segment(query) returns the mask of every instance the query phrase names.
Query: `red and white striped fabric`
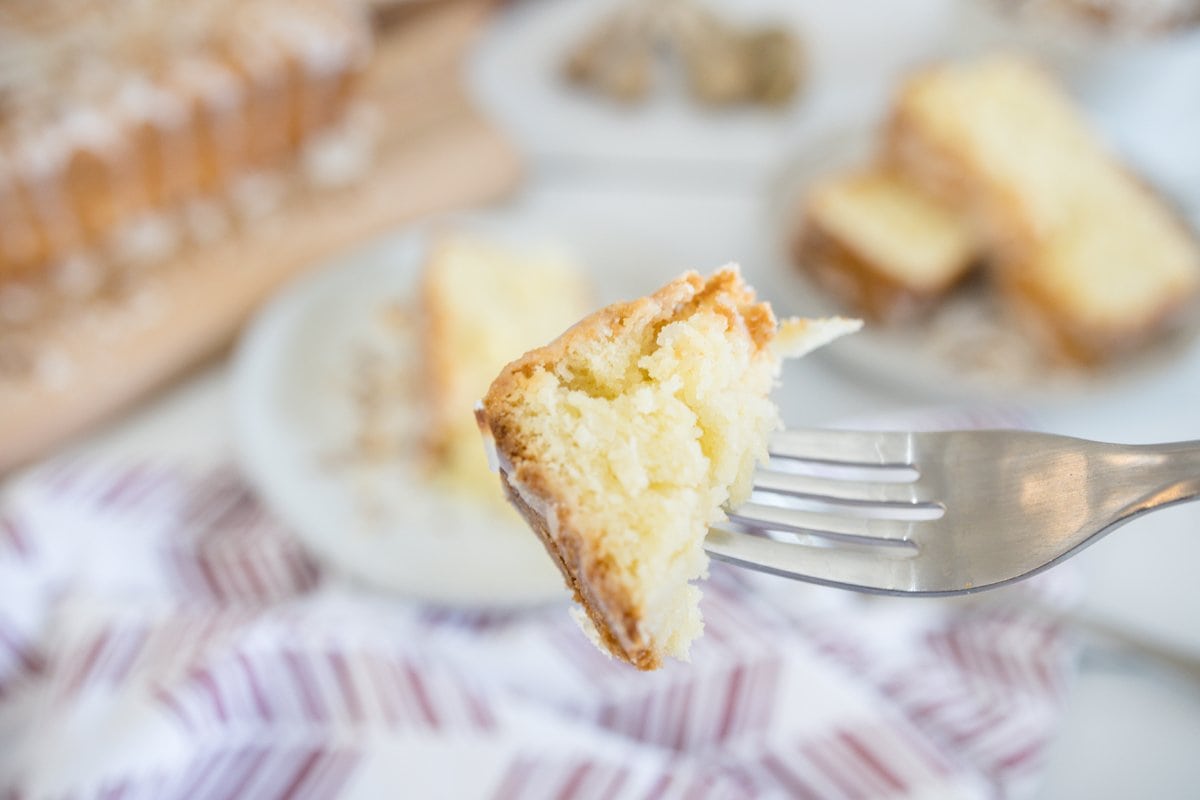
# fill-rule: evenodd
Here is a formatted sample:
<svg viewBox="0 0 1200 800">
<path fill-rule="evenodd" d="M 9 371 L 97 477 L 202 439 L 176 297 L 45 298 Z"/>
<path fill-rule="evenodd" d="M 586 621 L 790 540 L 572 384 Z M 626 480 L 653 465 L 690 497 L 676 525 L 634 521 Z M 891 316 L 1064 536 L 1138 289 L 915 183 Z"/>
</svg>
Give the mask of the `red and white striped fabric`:
<svg viewBox="0 0 1200 800">
<path fill-rule="evenodd" d="M 1016 602 L 1031 591 L 1061 602 L 1071 578 L 1060 571 L 973 604 L 867 598 L 714 566 L 705 590 L 706 635 L 694 648 L 692 663 L 644 675 L 606 658 L 587 643 L 562 606 L 509 614 L 434 611 L 362 589 L 318 567 L 227 467 L 198 473 L 147 461 L 120 468 L 79 460 L 42 467 L 15 486 L 0 511 L 0 798 L 559 798 L 985 798 L 1026 795 L 1035 784 L 1041 755 L 1055 728 L 1074 651 L 1061 629 Z"/>
</svg>

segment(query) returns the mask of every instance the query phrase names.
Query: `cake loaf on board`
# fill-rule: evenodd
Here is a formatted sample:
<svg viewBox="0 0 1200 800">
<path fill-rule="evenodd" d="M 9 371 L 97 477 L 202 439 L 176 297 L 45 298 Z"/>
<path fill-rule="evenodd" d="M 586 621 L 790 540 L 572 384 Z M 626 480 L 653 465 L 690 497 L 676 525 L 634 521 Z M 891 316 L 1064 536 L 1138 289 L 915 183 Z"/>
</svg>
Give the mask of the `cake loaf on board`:
<svg viewBox="0 0 1200 800">
<path fill-rule="evenodd" d="M 362 180 L 313 180 L 305 162 L 278 169 L 266 208 L 255 208 L 255 197 L 208 196 L 202 208 L 218 210 L 210 237 L 185 243 L 161 259 L 150 259 L 115 271 L 117 278 L 81 296 L 65 295 L 54 286 L 51 301 L 25 315 L 26 282 L 0 278 L 0 290 L 19 288 L 5 298 L 22 313 L 0 323 L 0 472 L 28 460 L 110 415 L 230 341 L 250 313 L 289 277 L 369 235 L 421 215 L 486 201 L 513 188 L 519 175 L 519 162 L 509 142 L 480 117 L 461 89 L 459 71 L 462 54 L 494 4 L 488 0 L 443 0 L 417 4 L 392 16 L 385 30 L 378 31 L 355 94 L 371 112 L 375 130 Z M 317 171 L 344 169 L 352 149 L 334 147 Z"/>
</svg>

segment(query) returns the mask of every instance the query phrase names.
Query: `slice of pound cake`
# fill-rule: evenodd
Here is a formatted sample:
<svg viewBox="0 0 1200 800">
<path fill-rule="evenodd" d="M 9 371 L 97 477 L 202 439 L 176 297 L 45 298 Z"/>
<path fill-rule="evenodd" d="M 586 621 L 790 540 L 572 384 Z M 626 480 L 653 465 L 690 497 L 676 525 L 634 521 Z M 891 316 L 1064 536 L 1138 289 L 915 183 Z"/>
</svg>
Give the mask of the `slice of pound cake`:
<svg viewBox="0 0 1200 800">
<path fill-rule="evenodd" d="M 1195 303 L 1200 290 L 1200 245 L 1172 209 L 1117 162 L 1060 89 L 1035 66 L 1013 57 L 993 57 L 967 63 L 936 66 L 911 77 L 898 94 L 889 128 L 887 150 L 891 165 L 924 190 L 938 195 L 969 218 L 994 255 L 995 278 L 1027 323 L 1061 354 L 1081 363 L 1096 363 L 1138 346 L 1169 326 Z"/>
<path fill-rule="evenodd" d="M 795 259 L 819 285 L 853 309 L 875 320 L 891 320 L 909 317 L 941 297 L 966 275 L 979 256 L 979 249 L 966 221 L 895 173 L 875 168 L 829 179 L 814 188 L 808 198 L 802 227 L 795 246 Z"/>
<path fill-rule="evenodd" d="M 749 494 L 755 464 L 767 456 L 767 436 L 780 422 L 770 395 L 784 356 L 801 354 L 861 325 L 856 319 L 790 320 L 778 324 L 768 304 L 759 302 L 733 265 L 705 278 L 690 272 L 645 298 L 610 306 L 583 319 L 556 340 L 509 364 L 497 377 L 477 411 L 479 426 L 493 447 L 507 495 L 547 547 L 585 613 L 584 626 L 611 654 L 644 670 L 659 668 L 665 655 L 686 659 L 690 643 L 701 634 L 700 590 L 690 583 L 707 572 L 703 542 L 709 526 L 722 518 L 722 507 L 741 503 Z"/>
<path fill-rule="evenodd" d="M 582 270 L 563 255 L 548 249 L 515 248 L 462 232 L 443 232 L 436 238 L 424 268 L 419 293 L 426 455 L 433 475 L 452 488 L 504 505 L 481 449 L 471 411 L 498 372 L 508 361 L 562 331 L 591 308 L 589 287 Z"/>
</svg>

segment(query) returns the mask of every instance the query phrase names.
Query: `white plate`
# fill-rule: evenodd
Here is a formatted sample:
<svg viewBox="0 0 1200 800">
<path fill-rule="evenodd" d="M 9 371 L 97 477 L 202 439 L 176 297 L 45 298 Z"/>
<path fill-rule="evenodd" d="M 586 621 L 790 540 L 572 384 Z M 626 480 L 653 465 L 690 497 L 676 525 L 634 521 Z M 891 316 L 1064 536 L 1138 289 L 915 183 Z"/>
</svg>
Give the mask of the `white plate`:
<svg viewBox="0 0 1200 800">
<path fill-rule="evenodd" d="M 513 517 L 426 484 L 414 458 L 377 463 L 347 457 L 359 422 L 352 391 L 354 363 L 388 335 L 379 322 L 384 305 L 409 298 L 421 269 L 429 233 L 425 227 L 384 238 L 302 279 L 281 293 L 251 325 L 238 351 L 234 365 L 233 406 L 236 440 L 243 469 L 269 505 L 317 555 L 349 574 L 414 598 L 448 605 L 514 607 L 544 602 L 564 596 L 562 581 L 538 540 Z"/>
<path fill-rule="evenodd" d="M 416 284 L 431 226 L 474 231 L 495 241 L 541 248 L 571 241 L 573 256 L 597 279 L 599 303 L 634 296 L 655 287 L 665 275 L 640 269 L 645 263 L 663 263 L 630 232 L 618 232 L 591 219 L 554 219 L 552 214 L 539 214 L 537 228 L 514 212 L 492 212 L 460 217 L 394 234 L 338 259 L 289 287 L 272 301 L 249 327 L 236 354 L 233 375 L 233 418 L 239 459 L 247 476 L 272 508 L 318 556 L 351 575 L 412 598 L 459 607 L 515 608 L 566 598 L 562 580 L 536 537 L 509 511 L 465 500 L 423 482 L 414 459 L 374 465 L 346 458 L 359 419 L 351 392 L 352 368 L 365 347 L 387 336 L 377 321 L 383 305 L 407 298 Z"/>
<path fill-rule="evenodd" d="M 1200 348 L 1200 315 L 1193 314 L 1180 329 L 1146 347 L 1134 357 L 1093 372 L 1050 363 L 993 305 L 993 295 L 980 283 L 961 290 L 921 319 L 895 324 L 870 324 L 829 351 L 828 356 L 864 378 L 889 385 L 926 400 L 949 401 L 992 401 L 998 398 L 1029 404 L 1071 402 L 1085 395 L 1115 390 L 1175 367 L 1187 354 Z M 813 316 L 853 313 L 815 286 L 797 265 L 790 249 L 800 221 L 802 202 L 812 186 L 822 178 L 869 164 L 875 149 L 874 125 L 867 123 L 830 133 L 780 169 L 770 192 L 771 228 L 774 237 L 769 288 L 779 312 Z"/>
</svg>

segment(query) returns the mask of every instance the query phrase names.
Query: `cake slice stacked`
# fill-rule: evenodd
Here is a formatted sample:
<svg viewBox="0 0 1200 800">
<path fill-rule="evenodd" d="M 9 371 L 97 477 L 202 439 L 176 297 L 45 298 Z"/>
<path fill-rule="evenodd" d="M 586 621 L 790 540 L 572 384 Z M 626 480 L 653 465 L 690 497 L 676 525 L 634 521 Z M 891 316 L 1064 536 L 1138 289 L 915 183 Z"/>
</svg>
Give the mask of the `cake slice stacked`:
<svg viewBox="0 0 1200 800">
<path fill-rule="evenodd" d="M 911 317 L 950 290 L 978 262 L 987 264 L 987 277 L 1013 313 L 1046 349 L 1069 361 L 1094 365 L 1133 350 L 1162 333 L 1194 302 L 1200 287 L 1200 249 L 1194 236 L 1166 204 L 1115 160 L 1058 87 L 1036 67 L 1017 58 L 996 56 L 972 62 L 935 66 L 913 75 L 896 95 L 878 164 L 863 173 L 832 179 L 810 195 L 796 258 L 827 289 L 875 320 Z"/>
<path fill-rule="evenodd" d="M 914 186 L 900 174 L 884 169 L 869 169 L 824 181 L 809 194 L 806 209 L 807 220 L 796 250 L 818 283 L 833 295 L 870 318 L 880 320 L 909 317 L 944 295 L 966 276 L 978 257 L 978 248 L 964 220 Z"/>
<path fill-rule="evenodd" d="M 1039 70 L 1020 60 L 996 58 L 971 64 L 938 68 L 914 76 L 902 90 L 895 107 L 888 143 L 888 157 L 915 183 L 963 211 L 993 257 L 996 283 L 1016 303 L 1028 321 L 1045 331 L 1062 352 L 1078 361 L 1093 362 L 1139 345 L 1161 328 L 1194 297 L 1200 283 L 1200 251 L 1191 233 L 1163 202 L 1114 160 L 1062 93 Z"/>
</svg>

